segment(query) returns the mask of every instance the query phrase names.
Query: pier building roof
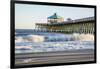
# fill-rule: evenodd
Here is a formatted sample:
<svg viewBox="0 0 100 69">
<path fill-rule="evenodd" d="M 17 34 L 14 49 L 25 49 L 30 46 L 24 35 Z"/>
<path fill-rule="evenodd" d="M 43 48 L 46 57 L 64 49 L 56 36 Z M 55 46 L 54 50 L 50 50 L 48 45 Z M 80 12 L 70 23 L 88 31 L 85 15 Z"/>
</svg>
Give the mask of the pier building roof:
<svg viewBox="0 0 100 69">
<path fill-rule="evenodd" d="M 53 15 L 48 17 L 48 19 L 59 19 L 63 17 L 60 16 L 56 14 L 58 13 L 54 13 Z"/>
</svg>

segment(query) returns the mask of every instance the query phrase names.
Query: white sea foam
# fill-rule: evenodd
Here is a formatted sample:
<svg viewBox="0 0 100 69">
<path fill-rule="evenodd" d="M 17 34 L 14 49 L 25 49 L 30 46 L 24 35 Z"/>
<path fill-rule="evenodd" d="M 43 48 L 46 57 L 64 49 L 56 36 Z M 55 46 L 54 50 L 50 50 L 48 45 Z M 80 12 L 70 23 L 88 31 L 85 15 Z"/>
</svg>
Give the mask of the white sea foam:
<svg viewBox="0 0 100 69">
<path fill-rule="evenodd" d="M 68 41 L 66 42 L 45 42 L 35 43 L 31 43 L 32 47 L 30 49 L 32 50 L 29 52 L 47 52 L 60 51 L 74 50 L 85 49 L 94 49 L 94 42 L 92 41 Z M 30 47 L 30 42 L 28 46 L 28 42 L 27 45 L 27 46 L 22 46 L 21 48 L 26 48 L 29 46 Z M 20 48 L 20 46 L 18 47 Z M 20 50 L 20 51 L 21 51 L 22 50 Z M 24 52 L 25 52 L 25 51 L 24 50 Z M 28 51 L 27 50 L 27 52 L 28 52 Z M 29 48 L 28 48 L 28 49 L 29 49 Z"/>
<path fill-rule="evenodd" d="M 23 38 L 21 37 L 15 37 L 15 43 L 18 42 L 22 42 L 23 40 Z"/>
<path fill-rule="evenodd" d="M 44 36 L 36 35 L 29 35 L 29 38 L 27 38 L 28 41 L 37 42 L 42 42 L 46 39 L 45 38 Z"/>
<path fill-rule="evenodd" d="M 76 40 L 83 41 L 94 41 L 94 35 L 92 34 L 73 34 L 73 38 Z"/>
<path fill-rule="evenodd" d="M 15 37 L 15 49 L 17 49 L 16 51 L 17 53 L 26 52 L 46 52 L 61 51 L 73 50 L 86 49 L 94 49 L 94 35 L 90 34 L 79 34 L 75 33 L 70 35 L 65 34 L 67 35 L 61 35 L 61 33 L 58 37 L 58 35 L 49 35 L 47 36 L 43 35 L 45 36 L 39 35 L 29 35 L 22 37 L 21 36 Z M 49 41 L 45 42 L 45 40 L 46 40 L 45 37 L 49 37 L 46 39 L 51 41 L 47 42 Z M 22 49 L 30 49 L 28 50 L 20 50 Z M 58 41 L 61 40 L 60 42 Z"/>
<path fill-rule="evenodd" d="M 45 38 L 44 36 L 36 35 L 29 35 L 25 37 L 15 37 L 15 42 L 42 42 L 46 39 Z"/>
</svg>

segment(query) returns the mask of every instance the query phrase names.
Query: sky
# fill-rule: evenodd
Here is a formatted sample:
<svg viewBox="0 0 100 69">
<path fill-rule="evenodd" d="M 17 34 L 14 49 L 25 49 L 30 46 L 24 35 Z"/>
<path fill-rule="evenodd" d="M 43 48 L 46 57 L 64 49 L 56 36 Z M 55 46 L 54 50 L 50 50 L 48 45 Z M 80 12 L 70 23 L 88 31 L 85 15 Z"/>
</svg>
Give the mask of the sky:
<svg viewBox="0 0 100 69">
<path fill-rule="evenodd" d="M 55 13 L 56 13 L 60 16 L 64 18 L 65 22 L 67 19 L 67 18 L 71 18 L 72 20 L 77 19 L 88 17 L 94 16 L 94 8 L 87 8 L 73 7 L 69 7 L 65 6 L 67 7 L 61 6 L 53 6 L 43 5 L 39 5 L 25 4 L 15 4 L 15 28 L 18 29 L 35 29 L 35 23 L 47 23 L 47 17 L 48 17 L 54 14 Z"/>
</svg>

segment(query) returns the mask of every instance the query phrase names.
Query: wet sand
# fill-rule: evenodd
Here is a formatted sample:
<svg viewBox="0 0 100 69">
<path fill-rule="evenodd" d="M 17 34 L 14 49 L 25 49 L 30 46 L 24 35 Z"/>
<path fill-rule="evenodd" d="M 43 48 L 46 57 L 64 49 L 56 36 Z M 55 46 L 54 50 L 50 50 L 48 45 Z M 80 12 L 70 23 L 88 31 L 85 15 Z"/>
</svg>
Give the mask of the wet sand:
<svg viewBox="0 0 100 69">
<path fill-rule="evenodd" d="M 67 51 L 55 52 L 39 53 L 26 53 L 16 54 L 15 57 L 15 66 L 25 65 L 29 65 L 44 64 L 59 63 L 65 63 L 78 62 L 93 61 L 94 61 L 94 50 L 92 49 L 85 49 L 83 50 L 71 50 Z"/>
</svg>

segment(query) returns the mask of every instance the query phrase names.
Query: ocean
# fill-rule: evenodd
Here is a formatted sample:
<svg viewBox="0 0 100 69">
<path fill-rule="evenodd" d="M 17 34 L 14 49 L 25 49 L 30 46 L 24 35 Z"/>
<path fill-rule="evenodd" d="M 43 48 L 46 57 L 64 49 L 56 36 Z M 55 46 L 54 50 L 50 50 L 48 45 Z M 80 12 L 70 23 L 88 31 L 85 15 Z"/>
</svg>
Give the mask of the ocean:
<svg viewBox="0 0 100 69">
<path fill-rule="evenodd" d="M 16 29 L 15 32 L 15 53 L 28 53 L 33 52 L 31 53 L 44 52 L 49 52 L 64 51 L 74 50 L 89 49 L 94 49 L 94 41 L 80 41 L 76 40 L 73 38 L 73 34 L 64 34 L 60 33 L 48 32 L 43 32 L 31 29 Z"/>
</svg>

